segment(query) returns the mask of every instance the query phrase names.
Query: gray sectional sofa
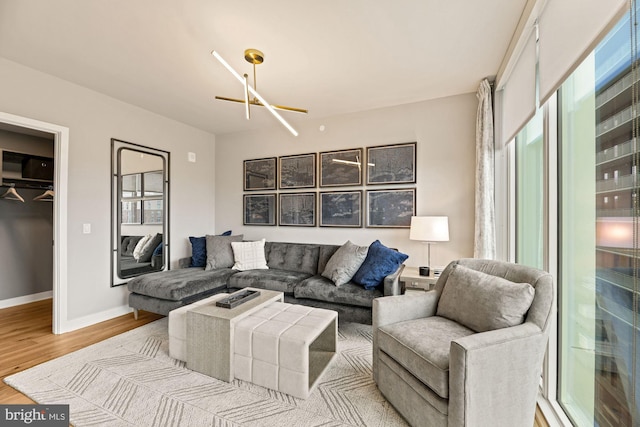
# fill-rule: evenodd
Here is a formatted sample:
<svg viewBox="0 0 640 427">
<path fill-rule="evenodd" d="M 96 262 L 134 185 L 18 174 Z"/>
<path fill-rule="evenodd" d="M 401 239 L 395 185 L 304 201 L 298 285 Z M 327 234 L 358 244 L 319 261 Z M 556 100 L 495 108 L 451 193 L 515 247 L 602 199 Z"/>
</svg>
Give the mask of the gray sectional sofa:
<svg viewBox="0 0 640 427">
<path fill-rule="evenodd" d="M 348 321 L 371 324 L 371 313 L 373 301 L 376 297 L 401 294 L 401 288 L 399 278 L 404 265 L 400 265 L 395 272 L 385 277 L 382 284 L 377 288 L 370 290 L 352 282 L 337 286 L 330 280 L 321 275 L 330 258 L 341 246 L 337 245 L 267 242 L 264 248 L 268 269 L 239 271 L 228 268 L 218 268 L 207 270 L 197 267 L 190 267 L 144 275 L 128 281 L 129 297 L 129 304 L 137 318 L 137 310 L 143 310 L 165 315 L 174 309 L 220 292 L 229 292 L 247 287 L 283 291 L 287 302 L 334 310 L 338 312 L 340 321 Z M 180 266 L 185 267 L 189 265 L 190 258 L 180 259 Z"/>
</svg>

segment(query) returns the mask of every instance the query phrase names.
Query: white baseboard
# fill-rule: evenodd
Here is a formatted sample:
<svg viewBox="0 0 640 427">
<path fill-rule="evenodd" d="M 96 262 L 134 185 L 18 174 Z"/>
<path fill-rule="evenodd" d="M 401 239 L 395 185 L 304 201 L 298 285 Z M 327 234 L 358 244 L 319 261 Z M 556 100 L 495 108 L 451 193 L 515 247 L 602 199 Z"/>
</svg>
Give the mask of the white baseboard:
<svg viewBox="0 0 640 427">
<path fill-rule="evenodd" d="M 53 296 L 53 291 L 48 291 L 35 294 L 18 297 L 2 300 L 0 300 L 0 309 L 21 305 L 28 303 L 47 299 L 51 299 Z"/>
<path fill-rule="evenodd" d="M 127 314 L 132 313 L 133 309 L 128 306 L 122 306 L 111 309 L 72 320 L 65 320 L 61 319 L 60 333 L 70 332 L 79 329 L 89 326 Z M 4 300 L 0 300 L 0 309 L 26 304 L 32 302 L 53 298 L 53 291 L 47 291 L 41 293 L 18 297 Z"/>
<path fill-rule="evenodd" d="M 128 306 L 122 306 L 75 319 L 69 320 L 62 320 L 61 323 L 60 333 L 64 333 L 69 332 L 89 326 L 127 314 L 132 313 L 133 309 Z"/>
</svg>

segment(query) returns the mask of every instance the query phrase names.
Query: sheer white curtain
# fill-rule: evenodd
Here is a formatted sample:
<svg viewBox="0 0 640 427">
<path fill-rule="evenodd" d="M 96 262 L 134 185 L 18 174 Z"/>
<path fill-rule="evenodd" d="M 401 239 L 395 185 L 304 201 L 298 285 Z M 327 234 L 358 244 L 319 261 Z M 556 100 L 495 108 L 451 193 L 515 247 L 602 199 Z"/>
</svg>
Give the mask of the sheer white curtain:
<svg viewBox="0 0 640 427">
<path fill-rule="evenodd" d="M 494 199 L 494 135 L 491 90 L 489 82 L 486 78 L 481 83 L 477 92 L 478 104 L 476 127 L 476 163 L 475 218 L 474 258 L 495 259 L 496 247 Z"/>
</svg>

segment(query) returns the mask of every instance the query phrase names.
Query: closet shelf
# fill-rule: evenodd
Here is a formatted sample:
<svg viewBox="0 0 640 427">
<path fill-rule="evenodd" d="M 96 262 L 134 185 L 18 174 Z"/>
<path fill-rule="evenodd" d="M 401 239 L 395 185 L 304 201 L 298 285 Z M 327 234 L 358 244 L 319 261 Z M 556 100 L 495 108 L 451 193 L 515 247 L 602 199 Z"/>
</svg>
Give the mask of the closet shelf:
<svg viewBox="0 0 640 427">
<path fill-rule="evenodd" d="M 0 149 L 2 152 L 2 162 L 0 166 L 0 182 L 4 187 L 7 184 L 14 184 L 16 188 L 29 188 L 44 189 L 53 184 L 54 172 L 54 163 L 53 158 L 39 156 L 25 153 L 21 153 Z"/>
<path fill-rule="evenodd" d="M 54 182 L 46 180 L 28 179 L 20 178 L 22 179 L 15 179 L 4 177 L 1 183 L 0 181 L 0 187 L 11 187 L 27 189 L 40 189 L 44 190 L 52 188 Z"/>
</svg>

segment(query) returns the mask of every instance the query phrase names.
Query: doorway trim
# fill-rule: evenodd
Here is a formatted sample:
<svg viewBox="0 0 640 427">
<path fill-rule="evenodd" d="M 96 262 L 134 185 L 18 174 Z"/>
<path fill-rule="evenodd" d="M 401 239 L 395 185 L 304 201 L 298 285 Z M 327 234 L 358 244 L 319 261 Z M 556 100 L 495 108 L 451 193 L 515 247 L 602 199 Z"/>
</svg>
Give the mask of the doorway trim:
<svg viewBox="0 0 640 427">
<path fill-rule="evenodd" d="M 16 126 L 50 133 L 54 135 L 54 191 L 55 189 L 53 220 L 53 300 L 52 333 L 60 334 L 66 331 L 67 313 L 67 287 L 68 281 L 67 258 L 67 236 L 68 174 L 69 128 L 37 120 L 6 113 L 0 111 L 0 122 Z"/>
</svg>

